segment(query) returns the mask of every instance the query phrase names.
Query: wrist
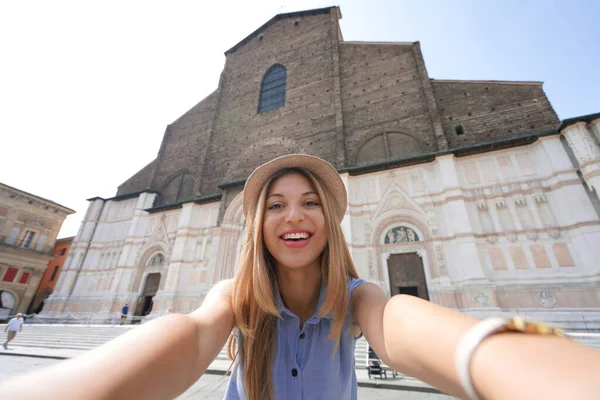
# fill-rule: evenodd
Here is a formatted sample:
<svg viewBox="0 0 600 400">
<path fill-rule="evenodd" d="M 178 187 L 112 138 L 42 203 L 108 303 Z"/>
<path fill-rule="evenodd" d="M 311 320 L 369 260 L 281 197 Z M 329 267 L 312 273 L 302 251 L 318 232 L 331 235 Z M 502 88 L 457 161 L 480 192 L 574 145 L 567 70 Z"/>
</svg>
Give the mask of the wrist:
<svg viewBox="0 0 600 400">
<path fill-rule="evenodd" d="M 539 347 L 541 342 L 544 347 L 549 341 L 560 340 L 557 336 L 564 336 L 563 331 L 543 324 L 526 321 L 519 317 L 509 318 L 497 317 L 480 321 L 465 334 L 457 346 L 455 364 L 459 380 L 463 390 L 469 399 L 493 398 L 492 393 L 504 392 L 506 386 L 515 387 L 514 383 L 501 380 L 501 376 L 515 376 L 522 377 L 527 376 L 529 371 L 522 366 L 530 365 L 531 359 L 544 349 Z M 529 398 L 521 392 L 518 398 Z M 523 333 L 531 333 L 537 335 L 523 335 Z M 514 398 L 514 392 L 512 396 L 506 396 L 506 398 Z"/>
</svg>

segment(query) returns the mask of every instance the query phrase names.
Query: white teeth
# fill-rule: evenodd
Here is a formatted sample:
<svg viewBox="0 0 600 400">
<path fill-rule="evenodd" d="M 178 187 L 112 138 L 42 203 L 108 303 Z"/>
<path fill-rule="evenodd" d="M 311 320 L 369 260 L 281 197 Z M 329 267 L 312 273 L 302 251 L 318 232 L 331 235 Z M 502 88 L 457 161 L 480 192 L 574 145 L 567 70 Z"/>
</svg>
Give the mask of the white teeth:
<svg viewBox="0 0 600 400">
<path fill-rule="evenodd" d="M 283 237 L 284 240 L 295 239 L 308 239 L 310 235 L 309 234 L 305 232 L 300 232 L 302 233 L 292 233 L 284 234 Z"/>
</svg>

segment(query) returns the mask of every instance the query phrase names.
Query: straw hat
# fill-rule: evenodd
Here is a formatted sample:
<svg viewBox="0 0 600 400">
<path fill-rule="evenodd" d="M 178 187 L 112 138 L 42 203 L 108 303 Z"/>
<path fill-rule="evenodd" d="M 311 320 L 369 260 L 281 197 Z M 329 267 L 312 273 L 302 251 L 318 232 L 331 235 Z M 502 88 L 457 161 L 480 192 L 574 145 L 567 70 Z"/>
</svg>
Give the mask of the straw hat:
<svg viewBox="0 0 600 400">
<path fill-rule="evenodd" d="M 243 198 L 243 211 L 247 218 L 249 211 L 255 209 L 261 190 L 267 183 L 273 174 L 283 169 L 290 168 L 303 168 L 309 170 L 321 183 L 330 196 L 333 215 L 338 222 L 342 222 L 347 206 L 347 193 L 343 181 L 334 167 L 326 161 L 314 156 L 302 154 L 292 154 L 276 158 L 260 166 L 254 170 L 245 183 Z"/>
</svg>

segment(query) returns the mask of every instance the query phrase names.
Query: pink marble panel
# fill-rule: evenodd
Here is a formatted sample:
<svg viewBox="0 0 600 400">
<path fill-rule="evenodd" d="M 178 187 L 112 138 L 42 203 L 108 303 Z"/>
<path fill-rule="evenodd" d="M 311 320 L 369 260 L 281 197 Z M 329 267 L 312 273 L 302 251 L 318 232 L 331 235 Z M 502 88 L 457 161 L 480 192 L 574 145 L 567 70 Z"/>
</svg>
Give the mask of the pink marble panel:
<svg viewBox="0 0 600 400">
<path fill-rule="evenodd" d="M 542 306 L 538 303 L 536 293 L 530 292 L 518 292 L 500 291 L 496 291 L 496 297 L 501 308 L 541 308 Z"/>
<path fill-rule="evenodd" d="M 491 248 L 488 250 L 489 254 L 492 264 L 494 270 L 507 270 L 506 260 L 502 249 L 498 248 Z"/>
<path fill-rule="evenodd" d="M 463 166 L 467 180 L 469 184 L 476 184 L 480 183 L 480 179 L 478 170 L 476 165 L 473 161 L 469 163 L 465 163 Z"/>
<path fill-rule="evenodd" d="M 436 296 L 437 300 L 436 303 L 449 308 L 458 308 L 457 300 L 456 298 L 456 294 L 454 293 L 440 293 Z"/>
<path fill-rule="evenodd" d="M 511 179 L 515 177 L 516 176 L 514 168 L 512 164 L 512 162 L 509 156 L 501 156 L 497 158 L 500 169 L 500 171 L 502 175 L 505 179 Z"/>
<path fill-rule="evenodd" d="M 575 263 L 574 263 L 567 245 L 564 243 L 553 244 L 552 249 L 556 258 L 560 267 L 568 267 L 575 266 Z"/>
<path fill-rule="evenodd" d="M 532 254 L 535 264 L 537 268 L 548 268 L 552 266 L 546 252 L 544 245 L 536 245 L 534 246 L 530 246 L 530 250 Z"/>
<path fill-rule="evenodd" d="M 498 177 L 493 164 L 493 161 L 489 160 L 485 160 L 481 162 L 481 170 L 485 181 L 490 182 L 494 182 L 498 180 Z"/>
<path fill-rule="evenodd" d="M 522 247 L 510 247 L 509 250 L 511 257 L 511 258 L 516 269 L 528 269 L 528 264 L 524 251 Z"/>
<path fill-rule="evenodd" d="M 560 291 L 552 293 L 556 300 L 554 307 L 570 307 L 593 308 L 597 308 L 600 297 L 600 291 L 584 290 L 567 290 L 565 291 Z"/>
<path fill-rule="evenodd" d="M 531 157 L 528 153 L 522 153 L 516 155 L 516 159 L 522 174 L 525 176 L 531 175 L 535 175 L 536 173 Z"/>
</svg>

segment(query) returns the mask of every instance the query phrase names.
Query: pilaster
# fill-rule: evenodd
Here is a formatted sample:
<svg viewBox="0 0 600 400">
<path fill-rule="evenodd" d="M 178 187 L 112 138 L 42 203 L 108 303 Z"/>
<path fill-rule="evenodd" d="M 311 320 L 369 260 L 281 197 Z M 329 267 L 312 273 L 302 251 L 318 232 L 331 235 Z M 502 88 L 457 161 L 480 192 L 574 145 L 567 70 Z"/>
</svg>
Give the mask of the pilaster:
<svg viewBox="0 0 600 400">
<path fill-rule="evenodd" d="M 577 160 L 582 176 L 587 185 L 596 192 L 600 192 L 600 145 L 588 128 L 585 122 L 581 121 L 565 128 L 562 133 L 565 137 Z M 595 124 L 593 129 L 597 129 L 597 124 Z"/>
<path fill-rule="evenodd" d="M 459 280 L 471 283 L 488 283 L 479 257 L 468 209 L 463 197 L 454 155 L 447 155 L 436 158 L 438 169 L 440 186 L 437 190 L 442 193 L 441 198 L 441 206 L 445 221 L 447 235 L 454 240 L 445 242 L 446 252 L 451 256 L 447 257 L 448 263 L 448 274 L 452 280 Z"/>
</svg>

